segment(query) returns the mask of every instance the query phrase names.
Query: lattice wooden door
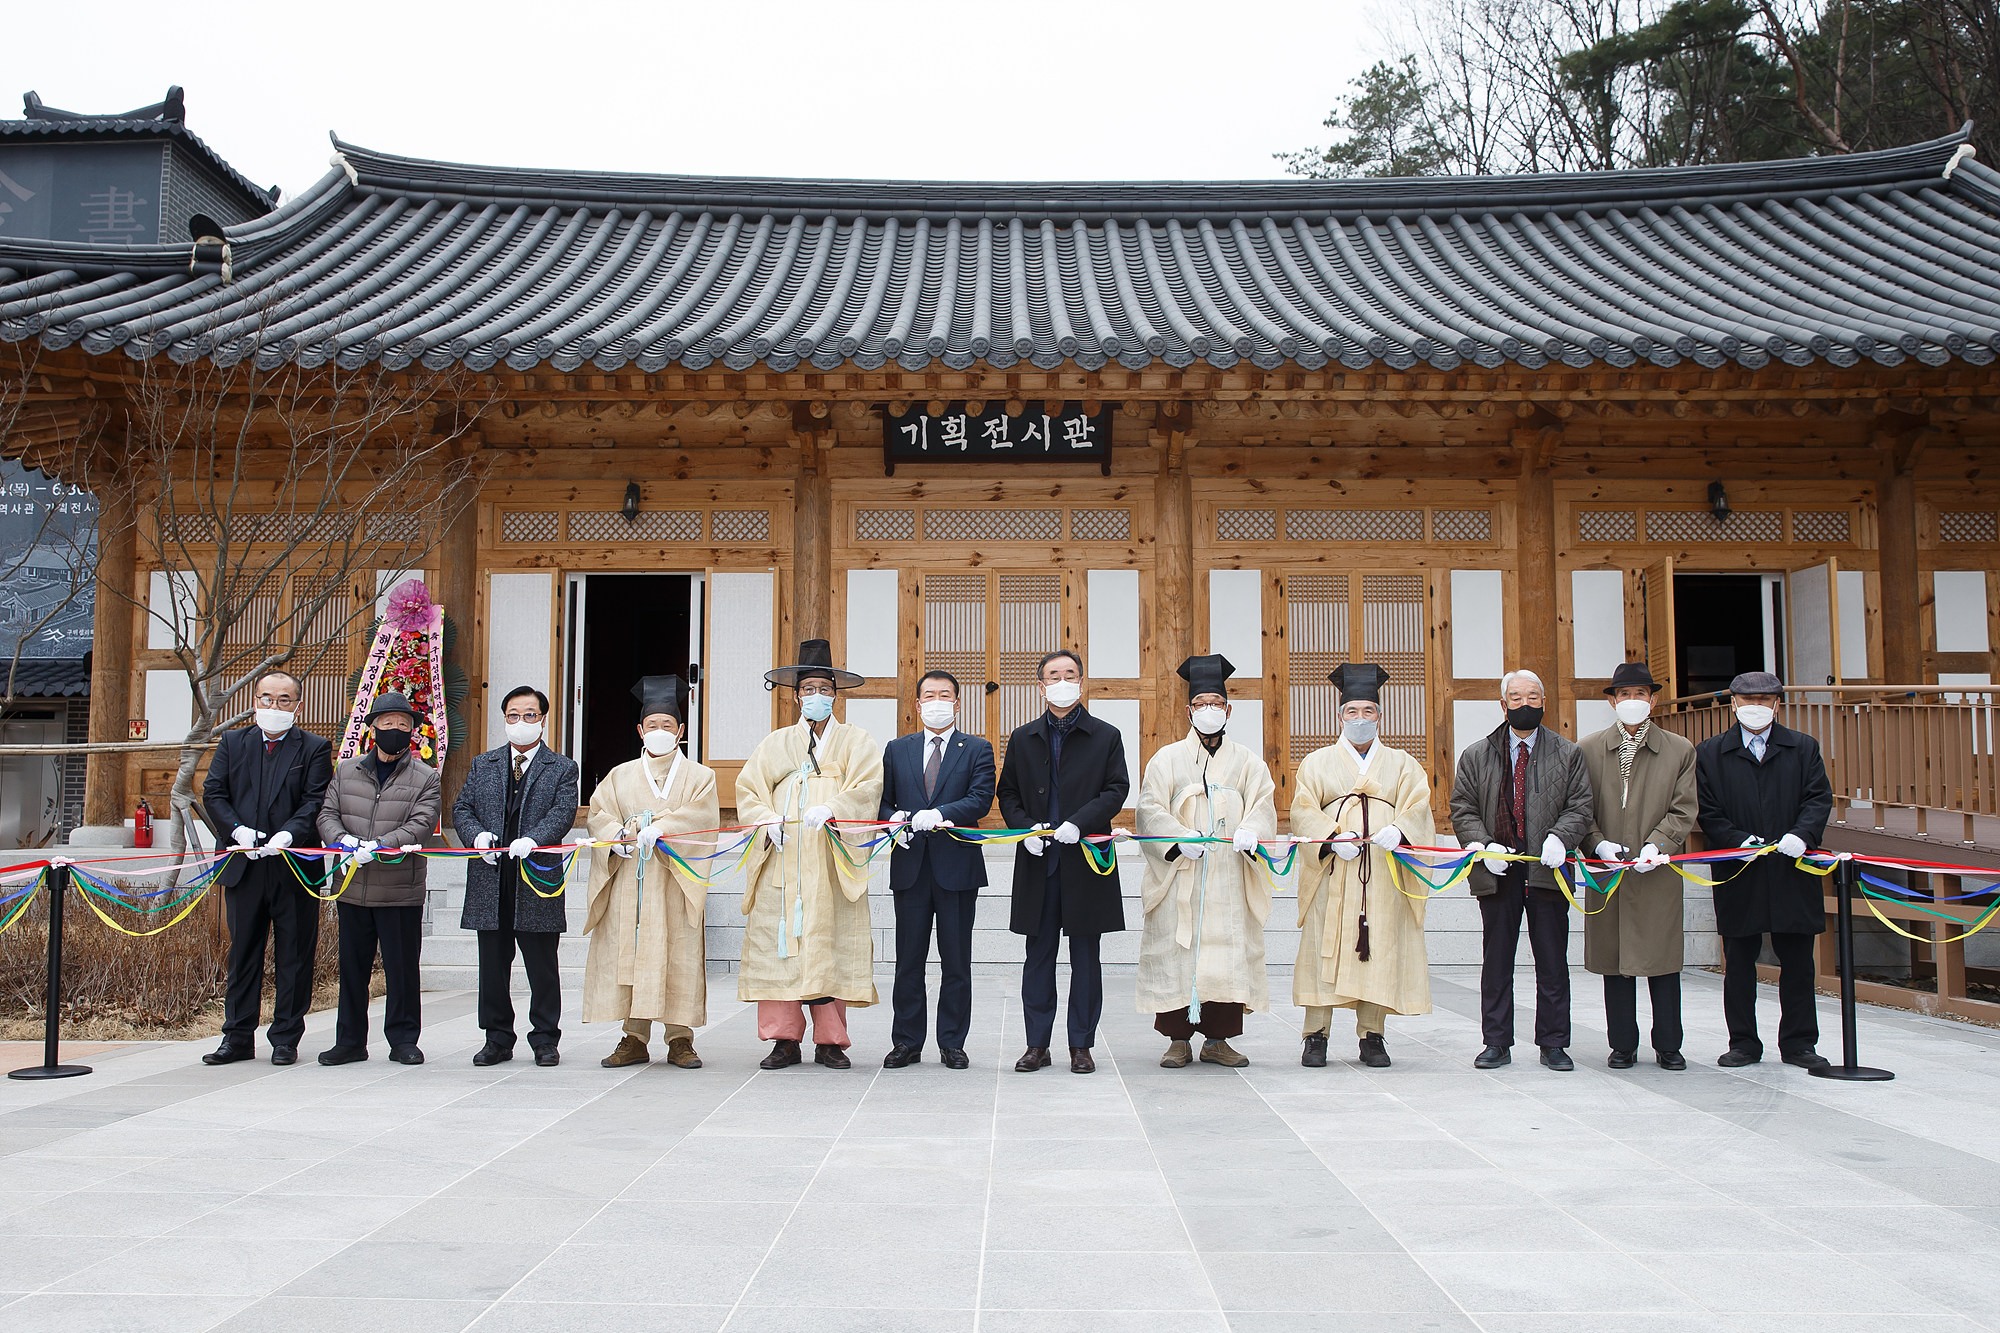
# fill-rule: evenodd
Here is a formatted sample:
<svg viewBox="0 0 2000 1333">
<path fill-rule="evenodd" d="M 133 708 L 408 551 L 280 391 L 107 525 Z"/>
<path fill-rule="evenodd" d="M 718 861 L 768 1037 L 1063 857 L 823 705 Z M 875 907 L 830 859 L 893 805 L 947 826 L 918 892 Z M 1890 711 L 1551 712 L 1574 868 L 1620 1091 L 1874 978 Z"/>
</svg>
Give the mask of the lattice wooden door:
<svg viewBox="0 0 2000 1333">
<path fill-rule="evenodd" d="M 950 671 L 961 683 L 960 728 L 989 738 L 1003 762 L 1007 735 L 1039 714 L 1044 704 L 1033 674 L 1042 655 L 1062 645 L 1063 574 L 1058 571 L 953 572 L 925 572 L 921 577 L 923 641 L 919 646 L 920 671 L 936 668 Z M 988 682 L 997 687 L 990 695 Z"/>
<path fill-rule="evenodd" d="M 1389 671 L 1389 682 L 1382 691 L 1382 739 L 1430 766 L 1427 588 L 1420 572 L 1313 572 L 1290 573 L 1284 580 L 1286 631 L 1288 764 L 1292 766 L 1314 750 L 1333 743 L 1339 735 L 1337 694 L 1326 678 L 1335 666 L 1345 662 L 1371 662 Z"/>
</svg>

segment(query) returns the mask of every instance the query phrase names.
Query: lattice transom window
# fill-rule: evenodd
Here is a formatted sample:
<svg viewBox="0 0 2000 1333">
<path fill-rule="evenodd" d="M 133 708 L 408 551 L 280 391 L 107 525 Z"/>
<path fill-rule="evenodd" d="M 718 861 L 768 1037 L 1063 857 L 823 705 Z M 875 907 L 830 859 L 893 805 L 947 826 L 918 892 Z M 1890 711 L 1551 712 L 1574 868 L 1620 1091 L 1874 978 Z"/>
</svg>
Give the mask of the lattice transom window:
<svg viewBox="0 0 2000 1333">
<path fill-rule="evenodd" d="M 1442 542 L 1487 543 L 1493 540 L 1492 511 L 1485 509 L 1433 509 L 1431 513 L 1432 540 Z"/>
<path fill-rule="evenodd" d="M 567 540 L 574 542 L 692 542 L 701 540 L 703 528 L 703 513 L 699 510 L 665 510 L 643 511 L 629 521 L 622 512 L 578 510 L 568 513 Z"/>
<path fill-rule="evenodd" d="M 910 508 L 893 509 L 858 509 L 855 514 L 855 540 L 864 543 L 913 540 L 916 536 L 918 511 Z"/>
<path fill-rule="evenodd" d="M 1422 542 L 1424 538 L 1424 515 L 1422 509 L 1366 509 L 1328 508 L 1324 509 L 1288 509 L 1285 515 L 1285 535 L 1288 540 L 1324 542 Z"/>
<path fill-rule="evenodd" d="M 1815 544 L 1847 544 L 1851 542 L 1851 517 L 1848 510 L 1793 510 L 1791 516 L 1791 539 L 1794 543 Z"/>
<path fill-rule="evenodd" d="M 1645 520 L 1646 540 L 1653 543 L 1744 543 L 1774 544 L 1784 542 L 1784 516 L 1780 510 L 1736 510 L 1720 521 L 1707 509 L 1656 509 L 1647 511 Z"/>
<path fill-rule="evenodd" d="M 501 541 L 511 543 L 535 543 L 554 542 L 560 539 L 560 514 L 556 511 L 503 511 L 501 515 Z"/>
<path fill-rule="evenodd" d="M 1221 541 L 1269 541 L 1275 538 L 1277 530 L 1277 511 L 1269 509 L 1221 509 L 1216 512 L 1216 538 Z"/>
<path fill-rule="evenodd" d="M 925 539 L 932 541 L 1022 541 L 1059 542 L 1062 538 L 1062 511 L 1058 509 L 1020 509 L 954 508 L 924 510 L 923 528 Z"/>
<path fill-rule="evenodd" d="M 1630 543 L 1637 538 L 1637 516 L 1634 510 L 1581 510 L 1578 514 L 1579 541 L 1590 543 Z"/>
<path fill-rule="evenodd" d="M 717 543 L 760 543 L 768 541 L 770 536 L 770 511 L 763 509 L 750 510 L 714 510 L 710 518 L 711 540 Z"/>
<path fill-rule="evenodd" d="M 1127 509 L 1090 509 L 1078 508 L 1070 511 L 1071 539 L 1078 541 L 1129 541 L 1131 533 L 1131 511 Z"/>
<path fill-rule="evenodd" d="M 1996 512 L 1991 510 L 1975 511 L 1939 511 L 1938 516 L 1938 539 L 1943 542 L 1982 543 L 1992 544 L 2000 540 L 2000 522 L 1996 522 Z"/>
</svg>

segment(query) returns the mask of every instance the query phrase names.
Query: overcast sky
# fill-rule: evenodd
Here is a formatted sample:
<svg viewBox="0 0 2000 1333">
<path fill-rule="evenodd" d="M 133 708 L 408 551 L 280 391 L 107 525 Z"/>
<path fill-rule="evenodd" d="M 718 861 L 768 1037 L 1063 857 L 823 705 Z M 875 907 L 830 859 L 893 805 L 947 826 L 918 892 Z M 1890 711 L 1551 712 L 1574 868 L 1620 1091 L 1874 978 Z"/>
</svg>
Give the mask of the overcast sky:
<svg viewBox="0 0 2000 1333">
<path fill-rule="evenodd" d="M 708 174 L 1025 179 L 1269 177 L 1280 173 L 1271 153 L 1324 141 L 1320 122 L 1349 79 L 1378 54 L 1370 20 L 1375 0 L 988 0 L 709 3 L 436 3 L 260 4 L 223 8 L 98 0 L 87 4 L 10 6 L 0 56 L 0 118 L 19 116 L 20 94 L 32 88 L 53 107 L 113 113 L 160 99 L 169 83 L 186 88 L 189 126 L 254 181 L 296 192 L 327 169 L 327 132 L 383 152 L 486 164 Z"/>
</svg>

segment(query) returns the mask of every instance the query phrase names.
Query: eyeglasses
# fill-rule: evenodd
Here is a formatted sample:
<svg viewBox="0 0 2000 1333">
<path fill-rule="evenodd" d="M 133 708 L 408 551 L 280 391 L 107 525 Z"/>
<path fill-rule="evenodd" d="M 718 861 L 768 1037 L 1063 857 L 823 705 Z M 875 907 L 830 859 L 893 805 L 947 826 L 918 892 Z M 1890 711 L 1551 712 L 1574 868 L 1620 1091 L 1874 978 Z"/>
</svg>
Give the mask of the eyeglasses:
<svg viewBox="0 0 2000 1333">
<path fill-rule="evenodd" d="M 284 707 L 297 703 L 296 697 L 288 693 L 282 694 L 260 693 L 255 698 L 255 702 L 259 707 L 272 708 Z"/>
</svg>

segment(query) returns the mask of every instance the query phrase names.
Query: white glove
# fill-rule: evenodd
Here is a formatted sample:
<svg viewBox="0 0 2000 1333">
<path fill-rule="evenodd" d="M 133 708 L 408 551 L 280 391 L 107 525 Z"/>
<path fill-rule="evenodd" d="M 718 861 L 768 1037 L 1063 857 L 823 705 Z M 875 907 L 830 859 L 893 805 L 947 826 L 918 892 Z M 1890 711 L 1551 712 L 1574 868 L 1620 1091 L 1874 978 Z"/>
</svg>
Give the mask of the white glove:
<svg viewBox="0 0 2000 1333">
<path fill-rule="evenodd" d="M 233 840 L 237 848 L 246 851 L 252 850 L 263 836 L 259 831 L 246 826 L 239 825 L 233 832 Z"/>
<path fill-rule="evenodd" d="M 1482 863 L 1489 873 L 1495 876 L 1503 876 L 1508 873 L 1512 863 L 1499 856 L 1488 855 L 1482 858 Z"/>
<path fill-rule="evenodd" d="M 1021 845 L 1032 855 L 1039 857 L 1045 855 L 1046 839 L 1034 836 L 1022 839 Z M 1046 830 L 1048 826 L 1044 823 L 1037 823 L 1033 828 L 1038 831 Z"/>
<path fill-rule="evenodd" d="M 490 851 L 497 843 L 497 835 L 490 831 L 485 831 L 475 837 L 472 847 L 484 853 L 480 858 L 487 865 L 497 865 L 498 853 Z"/>
<path fill-rule="evenodd" d="M 909 817 L 910 828 L 918 832 L 927 832 L 935 830 L 944 822 L 941 813 L 934 809 L 920 811 Z"/>
<path fill-rule="evenodd" d="M 771 845 L 775 848 L 783 848 L 785 840 L 782 822 L 778 821 L 764 825 L 764 832 Z"/>
<path fill-rule="evenodd" d="M 1566 851 L 1560 839 L 1553 834 L 1549 834 L 1545 838 L 1539 858 L 1542 865 L 1553 870 L 1561 867 L 1566 857 Z"/>
<path fill-rule="evenodd" d="M 1794 834 L 1788 833 L 1779 839 L 1777 846 L 1780 854 L 1789 859 L 1795 859 L 1804 855 L 1807 849 L 1806 844 Z"/>
<path fill-rule="evenodd" d="M 1119 826 L 1114 826 L 1111 831 L 1111 837 L 1114 843 L 1123 843 L 1130 840 L 1134 835 L 1133 831 Z"/>
<path fill-rule="evenodd" d="M 1660 853 L 1656 845 L 1649 843 L 1642 846 L 1635 860 L 1635 869 L 1641 873 L 1648 873 L 1668 864 L 1667 858 Z"/>
<path fill-rule="evenodd" d="M 1351 862 L 1358 857 L 1360 850 L 1360 841 L 1357 834 L 1349 832 L 1338 835 L 1331 845 L 1334 854 L 1342 860 Z"/>
<path fill-rule="evenodd" d="M 424 849 L 422 844 L 405 844 L 400 849 L 401 854 L 414 854 L 421 853 Z"/>
<path fill-rule="evenodd" d="M 1601 861 L 1612 862 L 1624 860 L 1624 848 L 1617 843 L 1607 840 L 1603 840 L 1596 846 L 1596 857 Z"/>
<path fill-rule="evenodd" d="M 633 845 L 620 841 L 610 842 L 610 850 L 613 855 L 629 859 L 635 855 L 635 849 Z M 497 864 L 497 853 L 485 857 L 489 864 Z M 622 828 L 619 835 L 623 836 Z"/>
<path fill-rule="evenodd" d="M 268 854 L 278 853 L 293 846 L 294 839 L 289 830 L 280 830 L 270 836 L 263 849 Z"/>
<path fill-rule="evenodd" d="M 375 859 L 375 852 L 379 845 L 375 840 L 369 840 L 358 845 L 353 854 L 353 860 L 356 865 L 366 865 L 372 863 Z"/>
<path fill-rule="evenodd" d="M 1066 845 L 1074 845 L 1080 841 L 1081 835 L 1079 828 L 1072 822 L 1066 821 L 1054 830 L 1052 837 L 1058 843 Z"/>
<path fill-rule="evenodd" d="M 525 858 L 536 849 L 536 844 L 533 838 L 524 836 L 516 839 L 509 845 L 507 854 L 511 857 L 517 859 Z"/>
<path fill-rule="evenodd" d="M 1742 849 L 1755 849 L 1766 845 L 1763 839 L 1755 835 L 1751 835 L 1745 841 L 1741 846 Z"/>
<path fill-rule="evenodd" d="M 1369 841 L 1386 850 L 1392 850 L 1401 844 L 1403 839 L 1400 829 L 1395 826 L 1391 825 L 1373 834 Z"/>
<path fill-rule="evenodd" d="M 907 849 L 912 845 L 911 830 L 912 818 L 909 812 L 898 810 L 892 815 L 891 820 L 893 841 L 896 846 Z"/>
<path fill-rule="evenodd" d="M 1203 858 L 1206 848 L 1204 844 L 1189 842 L 1179 842 L 1177 845 L 1183 858 L 1191 860 L 1199 860 Z"/>
<path fill-rule="evenodd" d="M 834 815 L 831 809 L 825 805 L 817 805 L 804 812 L 803 823 L 806 831 L 812 832 L 822 830 Z"/>
<path fill-rule="evenodd" d="M 1232 837 L 1232 848 L 1239 853 L 1255 854 L 1259 845 L 1259 838 L 1255 829 L 1240 826 Z"/>
<path fill-rule="evenodd" d="M 665 831 L 656 823 L 648 823 L 635 833 L 635 849 L 640 848 L 652 849 L 665 835 Z M 520 839 L 509 850 L 509 855 L 522 855 L 514 849 L 527 839 Z"/>
<path fill-rule="evenodd" d="M 358 848 L 362 845 L 361 840 L 350 834 L 343 834 L 340 840 L 340 845 L 350 850 L 350 851 Z"/>
</svg>

